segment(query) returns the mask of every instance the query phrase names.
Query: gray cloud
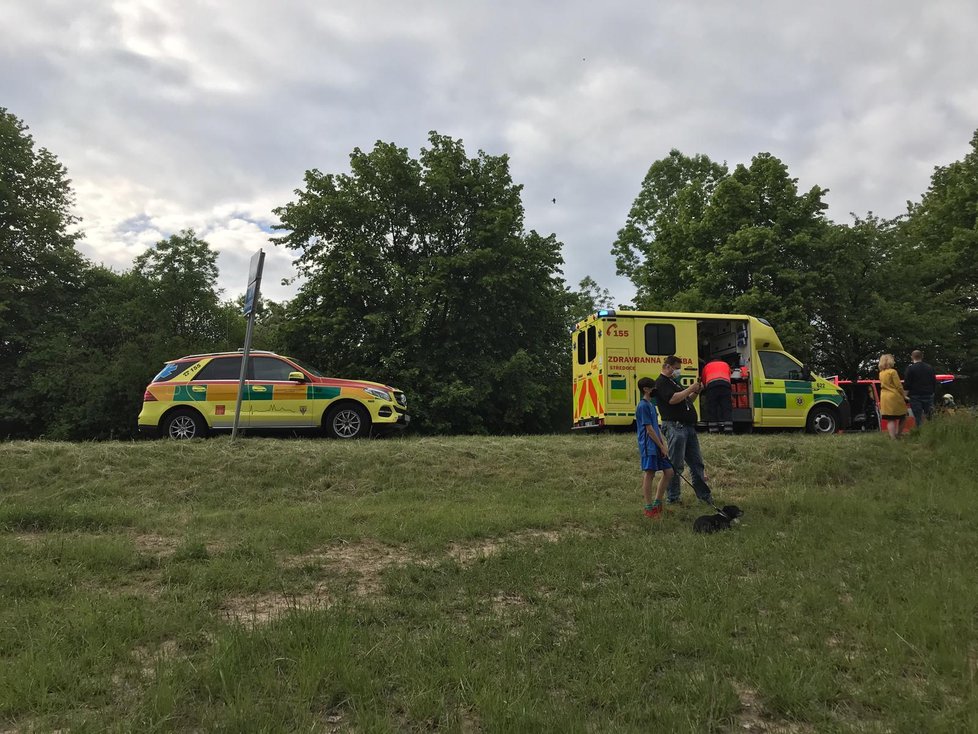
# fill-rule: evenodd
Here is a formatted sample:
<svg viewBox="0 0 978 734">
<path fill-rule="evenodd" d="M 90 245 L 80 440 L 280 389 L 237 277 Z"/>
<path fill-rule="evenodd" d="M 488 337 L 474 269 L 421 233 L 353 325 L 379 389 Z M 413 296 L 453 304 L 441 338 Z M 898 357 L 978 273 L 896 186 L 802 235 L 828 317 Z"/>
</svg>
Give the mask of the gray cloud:
<svg viewBox="0 0 978 734">
<path fill-rule="evenodd" d="M 431 129 L 463 139 L 468 150 L 510 154 L 514 180 L 523 184 L 527 226 L 564 241 L 565 275 L 572 285 L 588 274 L 625 301 L 632 287 L 616 275 L 609 249 L 650 164 L 674 147 L 736 164 L 763 150 L 782 157 L 802 187 L 829 187 L 830 216 L 843 222 L 851 211 L 895 215 L 925 190 L 932 167 L 961 157 L 978 122 L 978 58 L 971 49 L 978 6 L 962 0 L 931 4 L 877 0 L 860 3 L 826 2 L 805 6 L 767 0 L 751 3 L 526 3 L 361 2 L 347 8 L 296 0 L 273 4 L 248 0 L 230 5 L 152 1 L 122 3 L 37 0 L 10 8 L 0 33 L 0 103 L 29 123 L 36 138 L 68 166 L 84 221 L 86 255 L 121 269 L 156 239 L 190 226 L 218 249 L 222 285 L 229 297 L 242 292 L 248 258 L 260 246 L 268 251 L 266 285 L 269 297 L 286 298 L 293 291 L 277 283 L 291 275 L 291 254 L 267 242 L 273 208 L 289 201 L 306 168 L 345 172 L 350 151 L 386 139 L 417 153 Z"/>
</svg>

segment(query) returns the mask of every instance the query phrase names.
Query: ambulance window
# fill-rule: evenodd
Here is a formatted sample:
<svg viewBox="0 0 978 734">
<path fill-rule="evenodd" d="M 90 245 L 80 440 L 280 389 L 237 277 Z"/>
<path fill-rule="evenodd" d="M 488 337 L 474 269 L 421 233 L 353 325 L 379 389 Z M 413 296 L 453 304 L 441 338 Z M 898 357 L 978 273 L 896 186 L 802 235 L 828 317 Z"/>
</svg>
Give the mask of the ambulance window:
<svg viewBox="0 0 978 734">
<path fill-rule="evenodd" d="M 580 332 L 578 335 L 577 346 L 577 362 L 580 366 L 586 364 L 586 337 L 584 332 Z"/>
<path fill-rule="evenodd" d="M 236 380 L 240 379 L 241 364 L 241 357 L 214 358 L 198 372 L 192 381 L 232 380 Z"/>
<path fill-rule="evenodd" d="M 672 355 L 676 353 L 676 344 L 675 327 L 671 324 L 647 324 L 645 327 L 645 350 L 647 355 Z"/>
<path fill-rule="evenodd" d="M 596 327 L 592 325 L 593 326 L 588 327 L 587 334 L 587 362 L 593 361 L 596 356 Z"/>
<path fill-rule="evenodd" d="M 768 379 L 803 380 L 803 374 L 801 366 L 784 354 L 776 352 L 760 351 L 759 355 L 764 373 L 764 376 Z"/>
</svg>

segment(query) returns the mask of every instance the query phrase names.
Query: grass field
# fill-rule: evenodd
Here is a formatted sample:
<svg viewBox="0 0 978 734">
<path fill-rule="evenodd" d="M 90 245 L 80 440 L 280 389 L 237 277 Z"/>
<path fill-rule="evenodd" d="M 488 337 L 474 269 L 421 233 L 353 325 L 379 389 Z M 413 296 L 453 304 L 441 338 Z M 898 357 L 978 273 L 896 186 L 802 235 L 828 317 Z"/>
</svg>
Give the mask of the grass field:
<svg viewBox="0 0 978 734">
<path fill-rule="evenodd" d="M 746 509 L 741 526 L 717 536 L 694 535 L 691 521 L 702 512 L 685 487 L 686 505 L 656 523 L 643 517 L 632 435 L 411 439 L 353 442 L 264 439 L 82 444 L 0 443 L 0 731 L 486 731 L 978 732 L 978 551 L 974 526 L 978 511 L 978 426 L 963 417 L 928 426 L 921 434 L 896 444 L 877 434 L 819 437 L 791 434 L 701 437 L 716 496 Z"/>
</svg>

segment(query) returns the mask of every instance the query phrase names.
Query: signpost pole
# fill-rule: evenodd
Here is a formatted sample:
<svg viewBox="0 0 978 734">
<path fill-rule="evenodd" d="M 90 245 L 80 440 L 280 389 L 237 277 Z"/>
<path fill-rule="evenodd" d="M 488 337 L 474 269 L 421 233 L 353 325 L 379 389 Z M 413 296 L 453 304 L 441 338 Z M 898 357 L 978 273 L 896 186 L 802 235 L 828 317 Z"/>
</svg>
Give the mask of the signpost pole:
<svg viewBox="0 0 978 734">
<path fill-rule="evenodd" d="M 244 391 L 254 325 L 259 305 L 260 289 L 260 284 L 263 267 L 264 253 L 260 249 L 251 259 L 248 285 L 243 312 L 248 318 L 239 379 L 237 397 L 231 436 L 232 443 L 237 435 L 241 408 Z"/>
</svg>

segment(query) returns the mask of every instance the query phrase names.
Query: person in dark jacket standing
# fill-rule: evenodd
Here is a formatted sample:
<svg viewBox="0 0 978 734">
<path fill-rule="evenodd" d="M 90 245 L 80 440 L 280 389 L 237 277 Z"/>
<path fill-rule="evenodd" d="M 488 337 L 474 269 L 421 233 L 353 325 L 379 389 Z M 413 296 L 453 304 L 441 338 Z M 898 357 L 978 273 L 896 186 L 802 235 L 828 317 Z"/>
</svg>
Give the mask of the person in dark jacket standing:
<svg viewBox="0 0 978 734">
<path fill-rule="evenodd" d="M 923 353 L 919 350 L 914 350 L 911 355 L 912 363 L 907 368 L 904 375 L 904 385 L 908 395 L 911 409 L 917 425 L 921 425 L 932 417 L 934 406 L 934 398 L 937 386 L 936 374 L 934 368 L 923 360 Z"/>
<path fill-rule="evenodd" d="M 680 477 L 685 464 L 689 465 L 692 476 L 692 483 L 696 494 L 703 502 L 712 502 L 711 491 L 705 479 L 704 464 L 696 431 L 697 414 L 691 399 L 703 390 L 702 382 L 697 381 L 685 389 L 679 384 L 682 360 L 673 354 L 664 359 L 661 375 L 655 381 L 656 400 L 667 442 L 669 459 L 675 471 L 668 487 L 667 504 L 677 504 L 680 500 Z"/>
</svg>

